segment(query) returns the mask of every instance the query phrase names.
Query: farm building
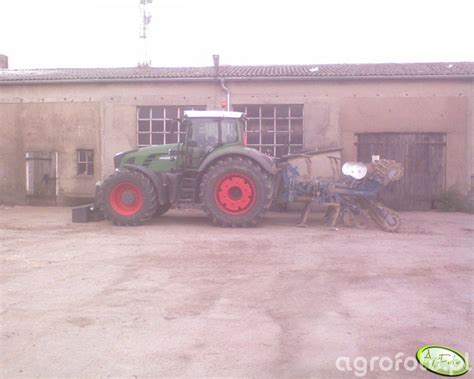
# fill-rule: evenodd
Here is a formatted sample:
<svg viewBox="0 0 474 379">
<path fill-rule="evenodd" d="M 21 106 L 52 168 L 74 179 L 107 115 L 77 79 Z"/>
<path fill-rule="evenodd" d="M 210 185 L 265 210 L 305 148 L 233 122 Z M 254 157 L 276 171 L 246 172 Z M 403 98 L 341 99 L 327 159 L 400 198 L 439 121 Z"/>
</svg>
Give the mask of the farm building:
<svg viewBox="0 0 474 379">
<path fill-rule="evenodd" d="M 0 202 L 69 204 L 85 201 L 93 196 L 96 182 L 113 172 L 113 157 L 115 153 L 142 146 L 183 141 L 185 133 L 177 119 L 188 109 L 221 109 L 224 101 L 234 110 L 247 112 L 248 144 L 275 157 L 306 150 L 341 147 L 343 160 L 370 161 L 374 155 L 404 162 L 406 176 L 391 189 L 395 207 L 399 209 L 429 209 L 443 192 L 450 191 L 466 194 L 472 189 L 474 156 L 472 151 L 474 90 L 474 63 L 419 63 L 413 64 L 367 64 L 252 66 L 227 66 L 172 68 L 139 67 L 135 68 L 59 69 L 13 70 L 6 67 L 0 70 L 0 122 L 2 133 L 0 141 Z M 0 63 L 6 66 L 8 61 L 3 58 Z"/>
</svg>

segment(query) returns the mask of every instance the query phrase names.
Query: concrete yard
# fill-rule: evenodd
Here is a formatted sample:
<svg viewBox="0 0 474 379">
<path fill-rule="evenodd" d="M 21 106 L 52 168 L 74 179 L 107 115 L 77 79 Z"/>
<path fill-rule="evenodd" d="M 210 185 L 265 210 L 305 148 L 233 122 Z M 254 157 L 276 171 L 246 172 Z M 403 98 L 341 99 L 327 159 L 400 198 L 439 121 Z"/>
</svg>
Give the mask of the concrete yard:
<svg viewBox="0 0 474 379">
<path fill-rule="evenodd" d="M 200 211 L 173 211 L 147 225 L 139 227 L 116 227 L 105 221 L 87 224 L 71 224 L 69 208 L 23 207 L 0 207 L 0 327 L 0 377 L 144 376 L 293 377 L 337 378 L 361 376 L 362 370 L 342 371 L 335 366 L 337 358 L 348 357 L 349 365 L 358 357 L 413 358 L 418 348 L 426 344 L 444 344 L 474 356 L 473 283 L 473 252 L 474 216 L 460 213 L 402 213 L 403 223 L 400 233 L 392 234 L 373 229 L 326 229 L 317 213 L 313 215 L 308 228 L 296 228 L 297 214 L 270 213 L 257 229 L 228 229 L 213 227 Z M 432 378 L 436 375 L 418 369 L 409 372 L 401 365 L 386 372 L 377 365 L 373 370 L 367 370 L 365 377 Z"/>
</svg>

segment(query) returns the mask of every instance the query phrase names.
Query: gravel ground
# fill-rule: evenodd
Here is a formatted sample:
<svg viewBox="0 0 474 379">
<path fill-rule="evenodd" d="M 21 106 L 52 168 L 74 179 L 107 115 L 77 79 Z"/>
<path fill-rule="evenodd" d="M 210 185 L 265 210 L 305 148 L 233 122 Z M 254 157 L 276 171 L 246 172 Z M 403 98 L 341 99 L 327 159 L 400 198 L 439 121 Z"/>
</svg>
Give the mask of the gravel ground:
<svg viewBox="0 0 474 379">
<path fill-rule="evenodd" d="M 412 358 L 422 345 L 435 343 L 448 345 L 473 355 L 473 254 L 474 216 L 457 213 L 402 213 L 403 225 L 399 233 L 391 234 L 371 228 L 330 230 L 323 225 L 319 214 L 311 215 L 309 228 L 296 228 L 298 214 L 270 213 L 256 229 L 228 229 L 213 227 L 199 210 L 173 211 L 147 225 L 139 227 L 115 227 L 106 221 L 86 224 L 71 224 L 69 208 L 25 207 L 1 207 L 0 212 L 0 373 L 1 377 L 60 376 L 127 376 L 312 377 L 323 378 L 356 377 L 364 373 L 362 357 Z M 435 375 L 421 370 L 407 371 L 403 363 L 387 372 L 376 363 L 365 377 L 430 378 Z M 343 372 L 335 366 L 339 357 L 344 357 Z"/>
</svg>

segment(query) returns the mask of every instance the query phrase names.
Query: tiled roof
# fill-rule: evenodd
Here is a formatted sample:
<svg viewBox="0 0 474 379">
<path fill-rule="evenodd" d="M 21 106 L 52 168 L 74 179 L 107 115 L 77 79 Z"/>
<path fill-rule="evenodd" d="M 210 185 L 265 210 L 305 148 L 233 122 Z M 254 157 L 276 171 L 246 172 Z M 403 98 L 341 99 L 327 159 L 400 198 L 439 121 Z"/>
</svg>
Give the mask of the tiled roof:
<svg viewBox="0 0 474 379">
<path fill-rule="evenodd" d="M 474 62 L 448 62 L 444 63 L 370 64 L 333 64 L 311 65 L 279 65 L 257 66 L 220 66 L 220 77 L 226 79 L 304 79 L 355 78 L 391 78 L 405 77 L 409 78 L 426 77 L 448 78 L 459 77 L 469 77 L 474 78 Z M 166 80 L 211 80 L 214 76 L 214 67 L 133 67 L 131 68 L 74 68 L 52 69 L 8 69 L 0 70 L 0 83 L 26 83 L 48 81 L 70 82 L 79 81 L 143 81 Z"/>
</svg>

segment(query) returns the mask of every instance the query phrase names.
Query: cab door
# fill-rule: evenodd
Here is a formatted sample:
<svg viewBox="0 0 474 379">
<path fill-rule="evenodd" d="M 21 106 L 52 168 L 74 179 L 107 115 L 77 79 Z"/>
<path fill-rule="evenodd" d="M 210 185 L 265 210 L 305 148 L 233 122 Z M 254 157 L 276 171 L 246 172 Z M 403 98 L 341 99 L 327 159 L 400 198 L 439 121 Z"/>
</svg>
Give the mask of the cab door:
<svg viewBox="0 0 474 379">
<path fill-rule="evenodd" d="M 219 126 L 219 121 L 211 119 L 193 119 L 188 128 L 187 141 L 186 145 L 185 160 L 186 169 L 197 170 L 204 159 L 218 144 L 220 139 L 219 136 L 220 131 Z"/>
</svg>

